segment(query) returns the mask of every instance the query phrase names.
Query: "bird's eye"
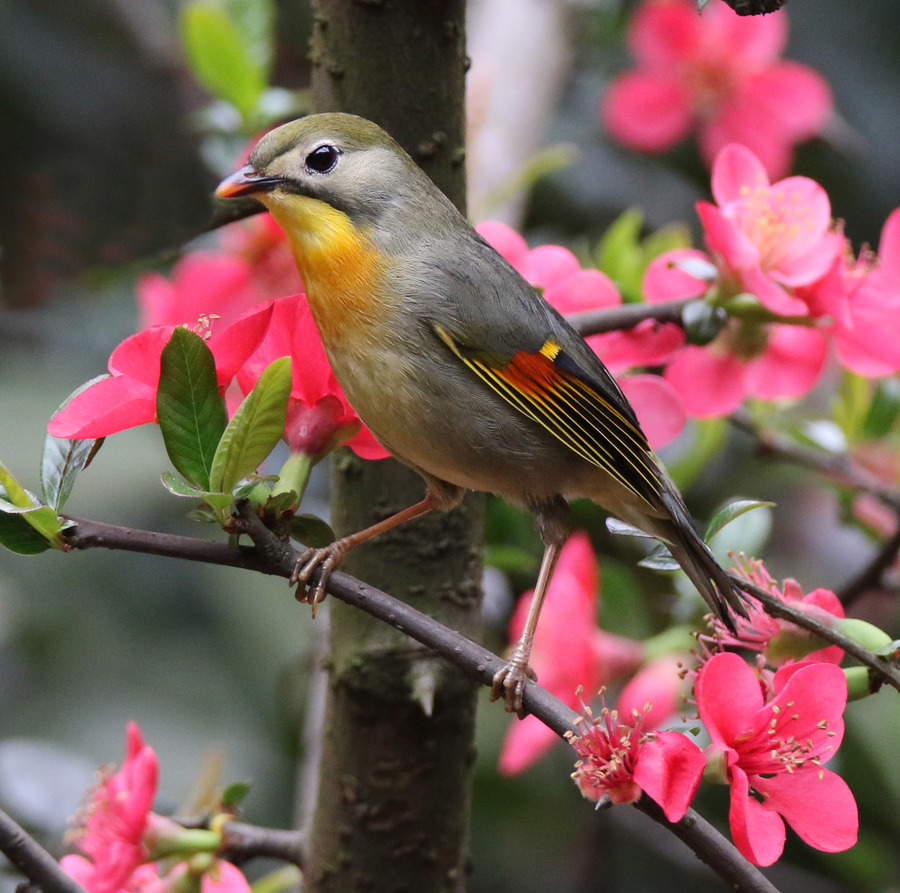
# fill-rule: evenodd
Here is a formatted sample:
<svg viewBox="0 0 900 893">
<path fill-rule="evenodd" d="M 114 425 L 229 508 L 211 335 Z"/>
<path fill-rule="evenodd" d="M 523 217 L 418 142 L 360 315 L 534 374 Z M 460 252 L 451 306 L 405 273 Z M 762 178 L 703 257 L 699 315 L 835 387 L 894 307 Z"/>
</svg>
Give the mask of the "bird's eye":
<svg viewBox="0 0 900 893">
<path fill-rule="evenodd" d="M 322 174 L 330 172 L 336 165 L 340 153 L 337 148 L 328 144 L 324 144 L 319 146 L 311 151 L 306 157 L 305 162 L 307 169 L 313 172 Z"/>
</svg>

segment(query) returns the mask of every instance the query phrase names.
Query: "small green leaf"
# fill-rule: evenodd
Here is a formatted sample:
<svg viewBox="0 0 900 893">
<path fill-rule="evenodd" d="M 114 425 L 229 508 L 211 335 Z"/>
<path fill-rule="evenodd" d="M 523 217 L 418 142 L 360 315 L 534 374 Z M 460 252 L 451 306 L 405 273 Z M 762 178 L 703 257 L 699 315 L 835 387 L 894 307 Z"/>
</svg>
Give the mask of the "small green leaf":
<svg viewBox="0 0 900 893">
<path fill-rule="evenodd" d="M 41 469 L 41 488 L 44 501 L 57 512 L 61 511 L 74 485 L 76 477 L 89 463 L 104 439 L 78 440 L 61 439 L 48 434 L 45 438 Z"/>
<path fill-rule="evenodd" d="M 524 573 L 533 574 L 537 571 L 539 564 L 537 556 L 527 549 L 513 545 L 500 544 L 488 546 L 485 552 L 484 561 L 486 565 L 507 573 Z"/>
<path fill-rule="evenodd" d="M 161 481 L 164 487 L 172 494 L 181 497 L 204 499 L 208 495 L 208 491 L 186 482 L 169 472 L 161 472 Z"/>
<path fill-rule="evenodd" d="M 20 514 L 5 513 L 2 506 L 3 500 L 0 500 L 0 543 L 11 551 L 24 555 L 33 555 L 41 553 L 50 548 L 50 544 L 45 537 L 41 536 L 30 523 Z"/>
<path fill-rule="evenodd" d="M 213 96 L 233 104 L 245 118 L 251 116 L 262 93 L 267 85 L 267 65 L 254 58 L 238 26 L 221 6 L 205 0 L 195 0 L 183 6 L 180 19 L 182 39 L 189 62 L 196 78 Z"/>
<path fill-rule="evenodd" d="M 724 527 L 742 515 L 755 509 L 766 507 L 771 509 L 776 503 L 766 501 L 746 500 L 735 500 L 725 504 L 722 508 L 718 510 L 709 522 L 704 539 L 708 542 Z"/>
<path fill-rule="evenodd" d="M 642 538 L 653 539 L 652 535 L 615 517 L 608 517 L 606 520 L 606 527 L 612 534 Z"/>
<path fill-rule="evenodd" d="M 0 462 L 0 498 L 0 511 L 6 514 L 18 515 L 52 546 L 61 548 L 60 534 L 64 525 L 53 509 L 43 504 L 32 494 L 19 484 L 15 478 L 4 465 Z"/>
<path fill-rule="evenodd" d="M 250 791 L 251 787 L 251 782 L 236 782 L 227 786 L 223 792 L 221 798 L 222 805 L 230 807 L 239 805 Z"/>
<path fill-rule="evenodd" d="M 227 426 L 216 450 L 209 478 L 209 490 L 229 493 L 240 480 L 254 472 L 283 436 L 288 398 L 291 390 L 291 361 L 289 357 L 282 357 L 272 362 L 260 376 L 255 387 L 244 400 Z"/>
<path fill-rule="evenodd" d="M 289 526 L 290 536 L 304 545 L 314 548 L 320 548 L 328 545 L 335 541 L 336 537 L 331 527 L 324 521 L 316 516 L 308 514 L 294 515 Z"/>
<path fill-rule="evenodd" d="M 218 389 L 214 358 L 204 340 L 198 335 L 182 327 L 177 327 L 162 352 L 160 379 L 157 394 L 157 415 L 168 455 L 176 469 L 192 484 L 205 488 L 209 486 L 211 468 L 214 455 L 227 423 L 227 413 Z"/>
<path fill-rule="evenodd" d="M 676 571 L 681 567 L 673 557 L 669 549 L 662 544 L 658 544 L 650 553 L 638 562 L 639 566 L 658 571 Z"/>
<path fill-rule="evenodd" d="M 640 300 L 640 282 L 645 265 L 644 254 L 640 246 L 640 235 L 643 222 L 643 213 L 637 209 L 627 209 L 610 226 L 601 240 L 598 251 L 598 267 L 616 283 L 627 302 Z"/>
</svg>

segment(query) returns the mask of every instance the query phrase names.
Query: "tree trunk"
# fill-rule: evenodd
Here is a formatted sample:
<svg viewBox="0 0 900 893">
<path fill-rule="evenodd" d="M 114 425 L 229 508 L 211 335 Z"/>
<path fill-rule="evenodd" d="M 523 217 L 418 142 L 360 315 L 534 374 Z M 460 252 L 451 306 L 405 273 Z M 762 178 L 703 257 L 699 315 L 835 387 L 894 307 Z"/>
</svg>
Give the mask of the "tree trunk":
<svg viewBox="0 0 900 893">
<path fill-rule="evenodd" d="M 308 848 L 307 889 L 317 893 L 359 891 L 460 891 L 464 889 L 476 690 L 460 673 L 399 633 L 339 603 L 332 603 L 330 671 L 317 802 Z M 461 209 L 464 205 L 464 3 L 459 0 L 319 0 L 314 4 L 313 92 L 316 111 L 347 111 L 373 119 L 391 133 Z M 479 636 L 483 499 L 472 496 L 457 510 L 416 519 L 350 554 L 344 569 L 408 602 L 468 636 Z M 346 452 L 335 463 L 334 527 L 339 534 L 356 531 L 417 501 L 425 494 L 422 479 L 394 461 L 365 462 Z"/>
</svg>

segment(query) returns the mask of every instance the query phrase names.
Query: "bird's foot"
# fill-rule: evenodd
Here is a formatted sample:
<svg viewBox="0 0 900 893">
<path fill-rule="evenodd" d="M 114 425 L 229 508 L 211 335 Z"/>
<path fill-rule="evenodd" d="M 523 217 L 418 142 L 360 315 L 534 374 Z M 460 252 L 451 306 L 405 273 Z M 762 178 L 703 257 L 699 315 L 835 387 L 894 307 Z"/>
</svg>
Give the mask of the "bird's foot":
<svg viewBox="0 0 900 893">
<path fill-rule="evenodd" d="M 313 618 L 315 617 L 317 606 L 326 596 L 325 588 L 332 571 L 340 566 L 351 546 L 345 539 L 340 539 L 323 548 L 309 548 L 301 554 L 296 563 L 288 585 L 298 585 L 297 599 L 310 604 Z M 320 570 L 318 579 L 312 587 L 309 586 L 309 581 L 316 568 Z"/>
<path fill-rule="evenodd" d="M 526 685 L 529 679 L 535 681 L 537 677 L 534 671 L 528 664 L 530 653 L 530 642 L 526 644 L 520 641 L 515 647 L 508 662 L 493 676 L 490 700 L 494 701 L 502 698 L 507 712 L 516 713 L 521 719 L 526 715 L 523 706 L 523 698 Z"/>
</svg>

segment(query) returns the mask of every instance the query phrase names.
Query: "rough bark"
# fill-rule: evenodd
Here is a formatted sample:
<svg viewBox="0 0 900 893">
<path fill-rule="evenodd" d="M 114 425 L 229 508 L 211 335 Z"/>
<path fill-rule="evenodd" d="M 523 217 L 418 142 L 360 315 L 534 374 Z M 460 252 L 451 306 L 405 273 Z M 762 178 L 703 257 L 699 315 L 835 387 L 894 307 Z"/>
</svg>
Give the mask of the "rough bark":
<svg viewBox="0 0 900 893">
<path fill-rule="evenodd" d="M 333 603 L 328 694 L 317 803 L 308 850 L 307 884 L 310 891 L 459 891 L 464 890 L 476 689 L 462 674 L 399 633 L 344 605 Z M 464 204 L 464 3 L 458 0 L 320 0 L 315 5 L 312 51 L 314 104 L 317 111 L 346 111 L 369 117 L 390 132 L 461 209 Z M 480 586 L 483 501 L 473 496 L 457 511 L 418 519 L 369 543 L 347 558 L 346 570 L 412 604 L 467 635 L 477 635 L 480 622 Z M 422 480 L 394 461 L 364 462 L 349 454 L 335 462 L 334 525 L 339 534 L 359 529 L 419 500 L 425 492 Z"/>
</svg>

